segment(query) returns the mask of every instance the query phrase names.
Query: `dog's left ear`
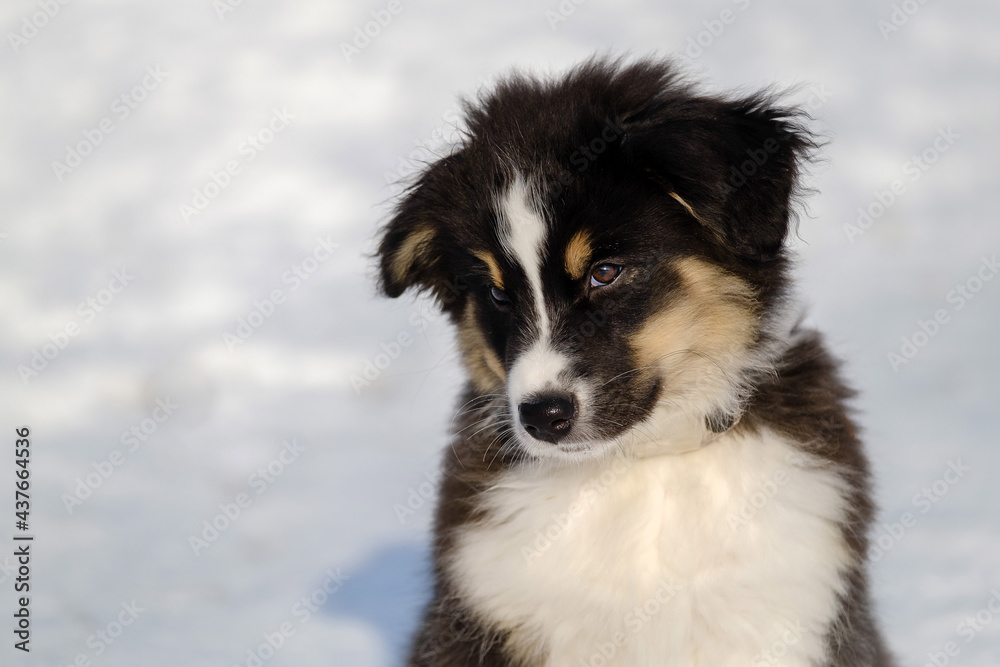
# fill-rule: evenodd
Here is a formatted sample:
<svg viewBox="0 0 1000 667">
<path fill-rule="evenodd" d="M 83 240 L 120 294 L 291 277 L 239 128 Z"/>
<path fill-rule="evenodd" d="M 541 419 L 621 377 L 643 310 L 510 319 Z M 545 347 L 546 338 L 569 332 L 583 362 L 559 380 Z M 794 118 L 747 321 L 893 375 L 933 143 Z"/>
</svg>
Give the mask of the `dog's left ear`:
<svg viewBox="0 0 1000 667">
<path fill-rule="evenodd" d="M 698 221 L 729 249 L 743 258 L 761 261 L 772 260 L 779 255 L 788 230 L 791 199 L 796 187 L 801 163 L 817 145 L 800 121 L 804 114 L 798 110 L 774 106 L 768 97 L 761 95 L 736 101 L 702 98 L 672 104 L 665 102 L 652 110 L 647 110 L 627 135 L 626 148 L 652 178 L 659 183 Z"/>
<path fill-rule="evenodd" d="M 428 182 L 433 178 L 429 170 L 423 174 L 420 179 L 406 194 L 396 207 L 393 216 L 382 230 L 377 253 L 379 261 L 379 285 L 383 293 L 392 298 L 398 297 L 411 287 L 430 292 L 438 299 L 442 297 L 446 283 L 446 276 L 441 238 L 441 221 L 436 219 L 432 193 L 434 189 Z"/>
</svg>

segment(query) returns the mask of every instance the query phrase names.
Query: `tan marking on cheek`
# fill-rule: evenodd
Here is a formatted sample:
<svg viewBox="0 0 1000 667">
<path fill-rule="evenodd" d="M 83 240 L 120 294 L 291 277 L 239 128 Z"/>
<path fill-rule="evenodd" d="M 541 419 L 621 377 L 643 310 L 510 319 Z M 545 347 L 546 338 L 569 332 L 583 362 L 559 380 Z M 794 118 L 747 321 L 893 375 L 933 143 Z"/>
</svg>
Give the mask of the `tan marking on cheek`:
<svg viewBox="0 0 1000 667">
<path fill-rule="evenodd" d="M 496 287 L 503 289 L 504 285 L 503 276 L 498 264 L 492 254 L 486 251 L 477 251 L 472 253 L 479 259 L 487 265 L 490 273 L 491 279 Z"/>
<path fill-rule="evenodd" d="M 425 227 L 414 230 L 401 244 L 392 260 L 392 273 L 395 280 L 401 282 L 405 280 L 407 275 L 420 260 L 424 260 L 423 264 L 431 265 L 435 260 L 430 252 L 431 248 L 430 243 L 436 233 L 433 229 Z"/>
<path fill-rule="evenodd" d="M 575 280 L 580 279 L 588 267 L 591 259 L 592 252 L 591 239 L 589 233 L 583 229 L 574 234 L 566 248 L 564 265 L 566 273 Z"/>
<path fill-rule="evenodd" d="M 487 341 L 479 325 L 476 310 L 476 303 L 469 300 L 458 327 L 459 346 L 464 364 L 476 388 L 484 392 L 492 391 L 505 382 L 506 376 L 502 363 Z"/>
<path fill-rule="evenodd" d="M 641 365 L 656 366 L 661 375 L 676 384 L 686 385 L 710 378 L 725 380 L 726 373 L 736 368 L 738 361 L 756 338 L 759 325 L 759 304 L 751 287 L 739 278 L 703 261 L 689 258 L 678 262 L 676 268 L 681 277 L 684 293 L 665 310 L 654 316 L 638 333 L 632 342 Z"/>
</svg>

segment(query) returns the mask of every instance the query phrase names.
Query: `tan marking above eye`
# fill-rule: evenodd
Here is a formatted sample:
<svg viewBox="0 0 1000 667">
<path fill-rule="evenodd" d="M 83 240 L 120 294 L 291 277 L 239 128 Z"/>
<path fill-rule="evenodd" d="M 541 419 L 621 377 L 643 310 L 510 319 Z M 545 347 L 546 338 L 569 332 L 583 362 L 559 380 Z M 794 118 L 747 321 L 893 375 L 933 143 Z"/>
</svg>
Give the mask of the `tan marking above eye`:
<svg viewBox="0 0 1000 667">
<path fill-rule="evenodd" d="M 503 275 L 493 255 L 487 251 L 473 251 L 474 256 L 487 265 L 493 285 L 501 290 L 504 289 Z"/>
<path fill-rule="evenodd" d="M 567 245 L 565 253 L 565 260 L 564 265 L 566 272 L 572 279 L 577 280 L 583 276 L 589 265 L 592 253 L 591 236 L 586 230 L 580 230 L 575 233 Z"/>
</svg>

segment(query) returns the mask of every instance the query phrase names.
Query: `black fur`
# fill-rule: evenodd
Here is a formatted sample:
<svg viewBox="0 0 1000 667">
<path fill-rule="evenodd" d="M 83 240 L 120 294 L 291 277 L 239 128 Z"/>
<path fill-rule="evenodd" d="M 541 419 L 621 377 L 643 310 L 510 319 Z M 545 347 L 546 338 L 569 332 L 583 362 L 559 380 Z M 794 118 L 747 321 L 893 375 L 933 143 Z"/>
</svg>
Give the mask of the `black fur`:
<svg viewBox="0 0 1000 667">
<path fill-rule="evenodd" d="M 443 569 L 457 531 L 480 516 L 476 498 L 499 473 L 528 456 L 515 442 L 505 441 L 499 426 L 477 429 L 486 413 L 501 423 L 514 417 L 502 396 L 503 379 L 492 376 L 480 359 L 494 356 L 507 372 L 535 334 L 523 270 L 506 258 L 498 231 L 496 196 L 510 186 L 515 174 L 530 174 L 551 226 L 542 271 L 545 300 L 554 309 L 554 344 L 574 359 L 573 373 L 605 388 L 594 408 L 608 418 L 587 432 L 586 438 L 613 438 L 646 418 L 666 390 L 662 376 L 637 371 L 635 353 L 628 342 L 644 323 L 687 296 L 677 262 L 692 257 L 750 285 L 755 298 L 728 297 L 760 322 L 750 348 L 765 351 L 775 343 L 769 319 L 785 305 L 787 261 L 784 248 L 800 165 L 816 147 L 797 110 L 781 106 L 767 93 L 737 98 L 701 94 L 665 62 L 591 60 L 554 82 L 513 74 L 477 102 L 466 104 L 466 137 L 452 153 L 429 166 L 408 189 L 380 238 L 380 286 L 392 298 L 412 287 L 429 292 L 464 331 L 463 352 L 472 377 L 454 428 L 458 435 L 446 452 L 435 529 L 435 591 L 408 663 L 414 667 L 515 666 L 504 650 L 505 634 L 467 607 Z M 736 380 L 749 389 L 737 410 L 712 409 L 704 422 L 713 431 L 772 429 L 804 444 L 844 470 L 852 489 L 850 520 L 843 527 L 844 541 L 862 564 L 873 510 L 868 493 L 868 467 L 845 405 L 850 395 L 817 335 L 804 335 L 774 359 L 775 374 L 749 372 Z M 848 573 L 849 588 L 828 639 L 832 667 L 891 664 L 871 615 L 863 565 Z M 581 228 L 591 235 L 595 258 L 621 258 L 626 267 L 612 289 L 592 290 L 566 274 L 560 251 Z M 479 254 L 489 252 L 500 266 L 511 302 L 499 304 L 490 298 L 491 276 Z"/>
</svg>

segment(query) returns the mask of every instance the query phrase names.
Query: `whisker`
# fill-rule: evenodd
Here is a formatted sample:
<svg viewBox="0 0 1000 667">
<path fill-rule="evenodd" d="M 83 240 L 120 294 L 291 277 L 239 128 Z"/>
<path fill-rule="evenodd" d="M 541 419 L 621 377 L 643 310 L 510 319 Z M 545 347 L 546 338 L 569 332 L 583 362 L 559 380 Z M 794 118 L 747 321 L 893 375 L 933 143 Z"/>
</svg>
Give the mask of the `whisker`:
<svg viewBox="0 0 1000 667">
<path fill-rule="evenodd" d="M 513 429 L 511 429 L 497 437 L 502 439 L 501 440 L 500 444 L 494 456 L 487 465 L 487 469 L 490 469 L 497 458 L 505 449 L 512 439 L 514 433 Z M 483 459 L 485 463 L 485 451 Z"/>
</svg>

